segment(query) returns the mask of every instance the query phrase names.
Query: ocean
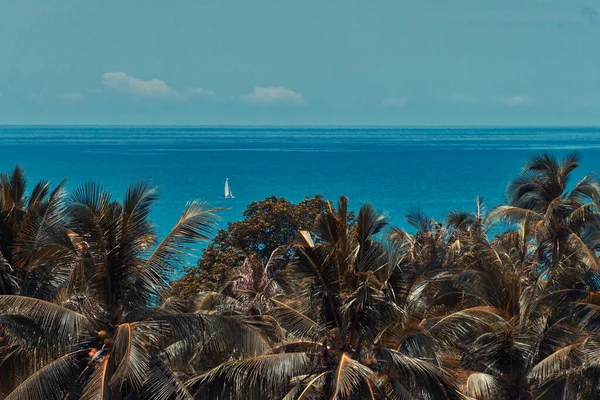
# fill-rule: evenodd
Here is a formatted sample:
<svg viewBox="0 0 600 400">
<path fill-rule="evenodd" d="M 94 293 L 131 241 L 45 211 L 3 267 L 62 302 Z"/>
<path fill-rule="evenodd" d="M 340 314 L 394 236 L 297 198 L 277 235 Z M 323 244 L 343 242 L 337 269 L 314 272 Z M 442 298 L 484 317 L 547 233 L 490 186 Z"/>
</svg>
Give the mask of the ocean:
<svg viewBox="0 0 600 400">
<path fill-rule="evenodd" d="M 297 202 L 310 195 L 320 194 L 335 201 L 340 195 L 348 196 L 353 210 L 368 202 L 387 215 L 393 225 L 408 228 L 403 216 L 417 206 L 434 218 L 442 218 L 450 210 L 474 210 L 476 196 L 483 196 L 489 210 L 503 202 L 506 186 L 530 156 L 544 150 L 561 157 L 574 150 L 582 154 L 582 167 L 575 176 L 579 178 L 592 171 L 600 171 L 600 128 L 574 128 L 552 127 L 526 128 L 408 128 L 386 127 L 236 127 L 136 126 L 0 126 L 0 170 L 8 172 L 17 164 L 25 169 L 31 188 L 36 180 L 44 178 L 56 184 L 68 177 L 67 189 L 72 189 L 85 181 L 97 181 L 121 199 L 129 182 L 148 180 L 158 186 L 160 198 L 152 214 L 160 235 L 166 235 L 188 200 L 203 199 L 215 206 L 228 208 L 221 215 L 220 227 L 239 219 L 248 203 L 273 195 Z M 222 188 L 228 177 L 235 199 L 224 199 Z"/>
</svg>

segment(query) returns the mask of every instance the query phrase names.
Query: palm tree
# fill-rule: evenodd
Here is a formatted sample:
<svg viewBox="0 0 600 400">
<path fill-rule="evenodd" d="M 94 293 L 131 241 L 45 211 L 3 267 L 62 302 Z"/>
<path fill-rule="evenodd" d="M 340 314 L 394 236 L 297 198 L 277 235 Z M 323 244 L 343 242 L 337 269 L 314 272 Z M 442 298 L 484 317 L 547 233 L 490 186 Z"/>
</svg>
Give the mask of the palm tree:
<svg viewBox="0 0 600 400">
<path fill-rule="evenodd" d="M 65 274 L 73 262 L 72 255 L 74 249 L 65 229 L 66 218 L 64 204 L 64 181 L 52 190 L 48 181 L 39 181 L 27 197 L 26 191 L 27 182 L 23 170 L 17 166 L 11 175 L 0 174 L 0 252 L 7 265 L 3 269 L 5 276 L 11 276 L 21 283 L 21 293 L 38 297 L 50 295 L 54 291 L 68 278 Z M 0 294 L 15 294 L 15 288 L 10 289 L 3 284 L 0 288 Z"/>
<path fill-rule="evenodd" d="M 282 272 L 285 263 L 287 265 L 287 253 L 288 251 L 287 246 L 275 249 L 265 264 L 257 255 L 248 256 L 244 261 L 240 267 L 236 269 L 221 292 L 221 294 L 226 296 L 231 299 L 235 300 L 236 306 L 242 313 L 252 315 L 262 315 L 267 313 L 273 308 L 274 304 L 273 298 L 282 293 L 283 288 L 289 288 L 289 284 L 284 279 Z"/>
<path fill-rule="evenodd" d="M 278 398 L 295 399 L 318 398 L 371 398 L 375 399 L 400 398 L 459 398 L 451 378 L 441 367 L 435 354 L 434 343 L 424 335 L 414 335 L 410 332 L 399 333 L 388 328 L 402 318 L 403 310 L 397 302 L 391 276 L 401 272 L 396 267 L 400 255 L 375 238 L 388 224 L 371 206 L 361 207 L 354 226 L 348 223 L 347 198 L 341 197 L 337 210 L 330 209 L 317 219 L 315 232 L 302 231 L 298 239 L 296 259 L 292 267 L 297 280 L 305 282 L 300 291 L 277 300 L 271 314 L 283 329 L 286 336 L 282 343 L 256 356 L 228 361 L 190 380 L 189 385 L 207 398 Z"/>
<path fill-rule="evenodd" d="M 563 258 L 569 258 L 573 262 L 581 262 L 594 269 L 599 267 L 594 251 L 598 246 L 598 230 L 599 224 L 598 202 L 600 198 L 600 183 L 593 174 L 585 176 L 569 191 L 568 186 L 572 173 L 579 165 L 579 157 L 574 154 L 568 155 L 559 163 L 554 157 L 547 154 L 532 156 L 519 177 L 512 181 L 507 190 L 509 205 L 499 207 L 493 211 L 491 217 L 512 223 L 527 223 L 531 225 L 530 231 L 540 245 L 538 249 L 540 273 L 545 274 L 558 265 Z"/>
<path fill-rule="evenodd" d="M 492 242 L 478 240 L 469 246 L 462 246 L 453 263 L 453 286 L 461 293 L 462 305 L 456 310 L 431 321 L 429 330 L 442 346 L 447 355 L 456 359 L 456 375 L 462 382 L 464 393 L 473 399 L 528 399 L 583 398 L 596 390 L 596 385 L 582 384 L 585 380 L 580 367 L 585 358 L 583 354 L 592 354 L 598 347 L 597 339 L 581 329 L 574 304 L 585 300 L 595 289 L 596 284 L 586 264 L 569 262 L 563 258 L 548 275 L 539 275 L 539 244 L 531 231 L 536 226 L 526 220 L 515 230 L 510 230 L 497 236 Z M 589 364 L 595 368 L 597 363 L 588 356 Z"/>
<path fill-rule="evenodd" d="M 509 187 L 508 203 L 488 213 L 478 197 L 475 212 L 452 211 L 442 224 L 417 210 L 406 216 L 415 233 L 393 228 L 386 236 L 387 220 L 370 205 L 362 206 L 355 219 L 344 196 L 316 219 L 313 230 L 299 232 L 290 262 L 290 247 L 276 249 L 267 260 L 249 254 L 241 265 L 230 266 L 230 278 L 220 292 L 204 292 L 190 299 L 165 298 L 174 267 L 181 267 L 195 242 L 206 239 L 215 222 L 215 210 L 198 201 L 190 202 L 169 234 L 159 241 L 149 214 L 157 199 L 155 188 L 143 182 L 131 185 L 120 203 L 94 182 L 83 185 L 68 195 L 62 182 L 53 189 L 43 180 L 27 195 L 24 172 L 18 167 L 9 175 L 0 175 L 0 398 L 12 399 L 266 399 L 431 399 L 510 400 L 595 399 L 600 388 L 600 278 L 597 257 L 600 246 L 600 182 L 591 174 L 570 187 L 569 180 L 580 163 L 573 154 L 561 161 L 545 154 L 533 157 Z"/>
<path fill-rule="evenodd" d="M 178 394 L 185 399 L 187 390 L 158 357 L 158 346 L 167 336 L 172 338 L 198 324 L 189 322 L 189 317 L 170 310 L 153 307 L 167 283 L 174 265 L 183 261 L 193 242 L 205 239 L 215 220 L 214 210 L 197 201 L 188 204 L 171 232 L 161 241 L 157 243 L 154 227 L 149 218 L 151 207 L 157 198 L 155 189 L 144 183 L 130 185 L 122 203 L 113 201 L 110 195 L 96 184 L 90 183 L 82 186 L 71 195 L 65 205 L 67 216 L 64 225 L 44 219 L 41 224 L 44 240 L 32 246 L 27 263 L 35 266 L 47 250 L 64 247 L 64 259 L 73 262 L 58 262 L 64 276 L 71 277 L 50 293 L 35 291 L 36 297 L 21 295 L 0 295 L 0 338 L 0 374 L 2 378 L 0 390 L 9 399 L 62 399 L 68 391 L 73 398 L 109 398 L 117 393 L 123 398 L 137 398 L 149 390 L 156 399 Z M 237 333 L 234 324 L 215 317 L 205 316 L 215 326 L 230 335 Z M 49 200 L 47 208 L 58 207 L 53 200 Z"/>
</svg>

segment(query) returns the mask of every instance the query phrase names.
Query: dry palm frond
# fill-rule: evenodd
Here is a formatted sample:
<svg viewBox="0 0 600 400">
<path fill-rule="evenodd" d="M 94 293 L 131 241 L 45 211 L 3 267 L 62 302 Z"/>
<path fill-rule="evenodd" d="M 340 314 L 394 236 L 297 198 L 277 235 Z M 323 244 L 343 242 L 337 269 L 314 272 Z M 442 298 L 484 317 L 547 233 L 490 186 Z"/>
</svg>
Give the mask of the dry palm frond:
<svg viewBox="0 0 600 400">
<path fill-rule="evenodd" d="M 482 373 L 473 373 L 469 375 L 465 384 L 464 394 L 470 398 L 477 400 L 491 400 L 496 398 L 499 388 L 498 383 L 494 377 L 488 374 Z"/>
<path fill-rule="evenodd" d="M 198 385 L 197 393 L 206 398 L 234 398 L 241 395 L 248 399 L 275 398 L 278 393 L 285 393 L 285 389 L 291 380 L 296 376 L 308 373 L 310 366 L 310 357 L 305 353 L 283 353 L 279 354 L 266 355 L 226 362 L 204 374 L 192 379 L 187 384 L 189 388 Z"/>
<path fill-rule="evenodd" d="M 344 353 L 341 357 L 334 375 L 332 399 L 348 399 L 353 392 L 362 384 L 368 382 L 371 377 L 374 373 L 371 369 L 357 362 Z"/>
<path fill-rule="evenodd" d="M 114 387 L 119 389 L 123 388 L 126 383 L 132 386 L 136 390 L 141 390 L 142 386 L 148 375 L 150 368 L 151 351 L 157 344 L 160 324 L 152 322 L 123 323 L 117 327 L 112 350 L 112 356 L 117 367 L 110 380 L 110 384 Z"/>
</svg>

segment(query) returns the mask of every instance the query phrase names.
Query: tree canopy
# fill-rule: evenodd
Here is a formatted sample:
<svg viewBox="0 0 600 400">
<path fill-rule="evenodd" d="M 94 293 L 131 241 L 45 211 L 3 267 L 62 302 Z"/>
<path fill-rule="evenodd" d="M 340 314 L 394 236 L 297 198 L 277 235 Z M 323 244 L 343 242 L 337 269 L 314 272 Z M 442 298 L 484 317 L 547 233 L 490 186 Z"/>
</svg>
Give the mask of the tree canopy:
<svg viewBox="0 0 600 400">
<path fill-rule="evenodd" d="M 202 256 L 195 267 L 187 269 L 185 275 L 179 280 L 173 283 L 169 293 L 183 299 L 189 298 L 197 295 L 199 291 L 212 291 L 219 290 L 232 273 L 233 269 L 241 264 L 247 255 L 254 255 L 266 262 L 272 253 L 278 248 L 283 246 L 289 248 L 300 230 L 311 228 L 317 216 L 329 208 L 329 204 L 320 194 L 313 197 L 308 197 L 296 204 L 292 203 L 281 197 L 272 196 L 260 201 L 250 203 L 243 213 L 244 218 L 239 221 L 229 223 L 226 229 L 219 230 L 213 240 L 204 250 Z M 288 259 L 292 256 L 292 252 L 288 250 L 287 255 Z"/>
<path fill-rule="evenodd" d="M 513 400 L 596 399 L 600 386 L 600 304 L 600 183 L 592 173 L 573 183 L 572 178 L 580 162 L 575 154 L 559 160 L 549 154 L 534 155 L 508 187 L 506 203 L 488 212 L 482 199 L 477 198 L 471 210 L 453 210 L 440 222 L 415 209 L 406 216 L 412 232 L 390 226 L 385 216 L 369 203 L 350 213 L 350 200 L 342 196 L 335 205 L 315 196 L 295 205 L 277 197 L 250 204 L 244 219 L 219 232 L 197 267 L 215 276 L 213 282 L 190 273 L 195 281 L 168 282 L 172 269 L 181 266 L 192 243 L 209 239 L 217 211 L 199 200 L 188 203 L 171 232 L 160 239 L 149 214 L 157 199 L 156 189 L 145 183 L 132 184 L 119 201 L 96 183 L 85 183 L 69 194 L 62 183 L 54 187 L 41 181 L 29 191 L 21 168 L 0 177 L 0 399 L 160 399 L 300 400 L 315 399 L 426 399 Z"/>
</svg>

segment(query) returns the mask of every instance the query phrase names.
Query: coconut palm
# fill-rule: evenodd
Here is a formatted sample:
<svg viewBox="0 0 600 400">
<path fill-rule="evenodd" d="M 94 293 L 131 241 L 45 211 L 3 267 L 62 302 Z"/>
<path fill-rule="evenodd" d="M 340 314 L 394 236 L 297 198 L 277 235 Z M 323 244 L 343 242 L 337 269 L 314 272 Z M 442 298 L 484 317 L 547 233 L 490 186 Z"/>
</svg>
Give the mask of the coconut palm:
<svg viewBox="0 0 600 400">
<path fill-rule="evenodd" d="M 560 263 L 562 258 L 574 258 L 592 268 L 597 269 L 598 262 L 593 251 L 598 247 L 598 202 L 600 198 L 600 184 L 593 174 L 585 176 L 569 190 L 569 181 L 574 170 L 579 167 L 579 157 L 575 154 L 568 155 L 560 163 L 554 157 L 547 154 L 532 156 L 519 177 L 512 181 L 507 190 L 509 205 L 499 207 L 493 211 L 491 217 L 513 223 L 527 223 L 533 225 L 530 229 L 538 244 L 540 274 L 544 274 Z"/>
<path fill-rule="evenodd" d="M 461 293 L 463 306 L 456 311 L 432 320 L 430 331 L 450 357 L 456 357 L 456 376 L 462 381 L 464 393 L 473 399 L 528 399 L 583 398 L 596 390 L 594 385 L 582 385 L 583 377 L 578 362 L 597 349 L 597 340 L 583 331 L 575 315 L 574 303 L 585 299 L 596 289 L 593 275 L 584 263 L 572 263 L 565 259 L 555 266 L 550 275 L 539 275 L 539 245 L 529 230 L 534 226 L 525 220 L 517 230 L 511 230 L 499 235 L 492 242 L 480 241 L 476 246 L 462 247 L 453 264 L 453 285 Z M 577 398 L 572 393 L 579 393 Z"/>
<path fill-rule="evenodd" d="M 284 330 L 286 338 L 282 343 L 259 355 L 228 361 L 189 381 L 189 385 L 207 398 L 278 398 L 295 399 L 318 398 L 377 398 L 458 398 L 450 376 L 441 368 L 433 347 L 434 343 L 425 336 L 400 333 L 387 329 L 403 317 L 403 310 L 397 302 L 391 276 L 399 271 L 396 267 L 400 255 L 375 238 L 386 226 L 386 220 L 370 206 L 361 207 L 354 226 L 348 224 L 347 198 L 341 197 L 337 208 L 321 215 L 317 220 L 315 232 L 302 231 L 298 239 L 296 260 L 293 269 L 298 280 L 307 280 L 301 291 L 276 301 L 271 314 Z"/>
<path fill-rule="evenodd" d="M 264 263 L 255 255 L 248 256 L 244 261 L 240 267 L 236 269 L 221 292 L 221 294 L 235 300 L 238 306 L 245 314 L 256 315 L 262 315 L 268 313 L 274 306 L 273 298 L 282 293 L 283 289 L 290 287 L 282 275 L 281 270 L 287 262 L 287 255 L 288 249 L 285 247 L 279 247 L 273 251 L 266 263 Z"/>
<path fill-rule="evenodd" d="M 21 283 L 20 288 L 21 294 L 30 295 L 36 297 L 49 296 L 69 279 L 68 273 L 74 261 L 73 256 L 74 248 L 65 227 L 66 219 L 64 204 L 64 181 L 52 190 L 48 181 L 39 181 L 28 196 L 25 191 L 27 183 L 23 170 L 17 166 L 10 175 L 0 173 L 0 251 L 9 266 L 2 268 L 6 275 L 10 275 Z M 2 284 L 1 293 L 8 294 L 15 293 L 14 285 L 12 291 Z"/>
<path fill-rule="evenodd" d="M 370 205 L 362 206 L 355 219 L 344 196 L 316 219 L 313 230 L 299 232 L 290 262 L 290 247 L 275 250 L 267 261 L 250 255 L 240 265 L 231 265 L 227 284 L 218 292 L 203 292 L 190 299 L 165 298 L 173 270 L 181 267 L 195 242 L 206 238 L 215 221 L 214 210 L 197 201 L 188 204 L 174 228 L 160 242 L 149 215 L 157 199 L 156 189 L 145 183 L 131 184 L 121 203 L 95 183 L 86 183 L 68 195 L 62 183 L 52 189 L 44 180 L 27 195 L 24 173 L 18 168 L 0 179 L 0 398 L 15 399 L 311 399 L 559 399 L 592 400 L 600 389 L 600 279 L 597 257 L 600 247 L 600 183 L 590 174 L 571 186 L 569 181 L 580 162 L 572 154 L 561 161 L 545 154 L 533 157 L 509 187 L 508 203 L 488 213 L 479 197 L 474 212 L 452 211 L 442 224 L 417 210 L 406 216 L 414 232 L 388 228 L 386 219 Z"/>
<path fill-rule="evenodd" d="M 138 398 L 150 389 L 152 398 L 189 397 L 184 387 L 159 358 L 157 348 L 166 336 L 172 338 L 209 320 L 216 331 L 221 330 L 223 336 L 242 335 L 233 322 L 210 316 L 191 318 L 173 311 L 152 307 L 166 285 L 173 267 L 183 261 L 193 242 L 205 239 L 215 220 L 214 210 L 197 201 L 188 204 L 174 227 L 164 239 L 157 243 L 153 224 L 149 219 L 150 208 L 157 198 L 154 188 L 145 183 L 130 185 L 122 203 L 112 200 L 110 194 L 92 182 L 81 186 L 68 199 L 66 205 L 68 231 L 60 229 L 59 241 L 48 246 L 59 246 L 66 237 L 71 243 L 65 246 L 76 262 L 62 265 L 73 278 L 63 283 L 58 293 L 48 298 L 13 295 L 0 295 L 0 338 L 0 374 L 3 378 L 0 390 L 9 399 L 62 399 L 68 391 L 73 398 L 109 398 L 118 393 L 124 398 Z M 31 254 L 31 260 L 38 260 L 35 249 Z"/>
</svg>

